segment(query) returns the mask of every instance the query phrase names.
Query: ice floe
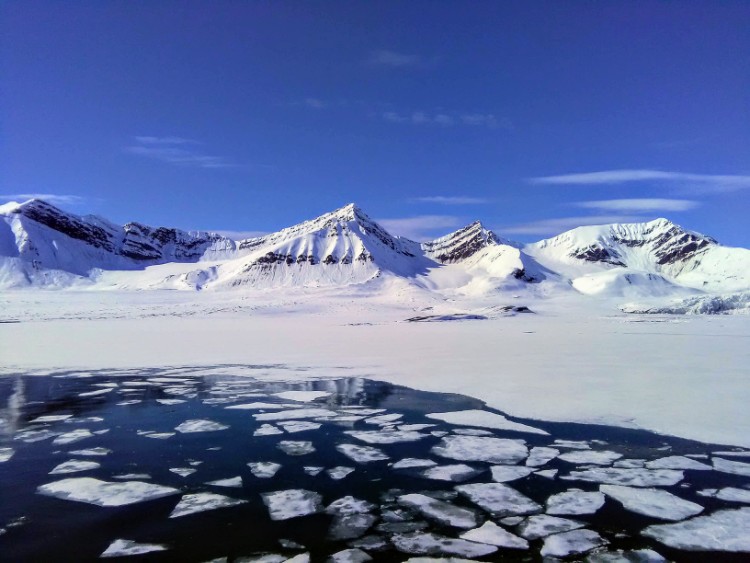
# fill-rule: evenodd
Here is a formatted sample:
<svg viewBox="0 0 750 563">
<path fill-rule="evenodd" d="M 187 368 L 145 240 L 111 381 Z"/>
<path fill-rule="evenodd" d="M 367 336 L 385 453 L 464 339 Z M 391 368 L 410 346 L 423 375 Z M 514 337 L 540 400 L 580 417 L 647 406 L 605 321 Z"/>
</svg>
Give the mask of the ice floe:
<svg viewBox="0 0 750 563">
<path fill-rule="evenodd" d="M 604 494 L 600 492 L 586 492 L 579 489 L 569 489 L 569 490 L 550 496 L 546 502 L 546 510 L 547 514 L 556 515 L 587 515 L 596 513 L 604 504 L 605 500 Z"/>
<path fill-rule="evenodd" d="M 368 513 L 350 514 L 336 515 L 332 522 L 328 532 L 328 538 L 335 540 L 349 540 L 358 538 L 364 535 L 372 526 L 377 521 L 377 517 Z"/>
<path fill-rule="evenodd" d="M 482 544 L 461 539 L 455 539 L 431 533 L 416 532 L 409 534 L 396 534 L 390 539 L 398 550 L 410 554 L 421 554 L 428 555 L 449 554 L 470 557 L 480 557 L 497 551 L 497 546 Z"/>
<path fill-rule="evenodd" d="M 582 554 L 607 544 L 606 540 L 593 531 L 585 529 L 581 529 L 548 536 L 545 540 L 540 554 L 545 557 L 565 557 L 576 554 Z"/>
<path fill-rule="evenodd" d="M 367 463 L 389 459 L 389 456 L 379 449 L 368 446 L 361 446 L 353 444 L 340 444 L 335 447 L 339 452 L 358 463 Z"/>
<path fill-rule="evenodd" d="M 97 447 L 93 448 L 70 451 L 70 455 L 87 456 L 105 456 L 113 452 L 112 450 L 102 447 Z"/>
<path fill-rule="evenodd" d="M 207 482 L 206 484 L 214 486 L 225 487 L 232 487 L 234 488 L 243 486 L 242 478 L 239 476 L 236 477 L 228 478 Z"/>
<path fill-rule="evenodd" d="M 67 474 L 96 469 L 100 467 L 99 463 L 91 461 L 79 460 L 68 460 L 68 461 L 61 463 L 51 470 L 48 474 Z"/>
<path fill-rule="evenodd" d="M 334 412 L 327 409 L 317 408 L 298 408 L 290 410 L 285 410 L 277 412 L 254 414 L 253 417 L 258 421 L 271 421 L 290 420 L 308 418 L 329 418 L 335 416 Z"/>
<path fill-rule="evenodd" d="M 326 472 L 332 480 L 340 480 L 344 478 L 356 470 L 352 467 L 342 466 L 337 466 L 326 470 Z"/>
<path fill-rule="evenodd" d="M 435 461 L 427 459 L 417 458 L 404 458 L 395 463 L 390 467 L 393 469 L 400 469 L 419 468 L 432 467 L 438 464 Z"/>
<path fill-rule="evenodd" d="M 275 521 L 284 520 L 307 515 L 315 513 L 320 511 L 322 497 L 318 493 L 302 489 L 290 489 L 261 494 L 263 501 L 268 508 L 271 519 Z"/>
<path fill-rule="evenodd" d="M 577 451 L 568 452 L 558 456 L 558 459 L 571 463 L 580 464 L 603 465 L 610 465 L 616 460 L 622 457 L 622 454 L 610 451 L 579 450 Z"/>
<path fill-rule="evenodd" d="M 458 485 L 455 489 L 475 504 L 499 518 L 507 516 L 532 514 L 542 512 L 542 507 L 531 499 L 508 486 L 500 483 L 483 483 L 479 484 Z"/>
<path fill-rule="evenodd" d="M 192 468 L 179 467 L 177 468 L 169 468 L 169 471 L 178 475 L 184 478 L 196 472 L 196 470 Z"/>
<path fill-rule="evenodd" d="M 536 471 L 534 474 L 548 479 L 554 479 L 559 471 L 556 469 L 549 469 L 547 470 Z"/>
<path fill-rule="evenodd" d="M 490 467 L 493 481 L 502 483 L 503 482 L 509 482 L 523 478 L 532 473 L 533 468 L 529 467 L 506 465 L 494 465 Z"/>
<path fill-rule="evenodd" d="M 587 450 L 590 449 L 590 443 L 583 441 L 567 440 L 561 439 L 555 439 L 553 445 L 553 446 L 558 448 L 579 449 Z"/>
<path fill-rule="evenodd" d="M 286 403 L 253 402 L 249 403 L 246 403 L 229 406 L 224 408 L 232 410 L 276 410 L 297 409 L 302 410 L 301 405 Z"/>
<path fill-rule="evenodd" d="M 475 409 L 469 410 L 427 414 L 427 418 L 439 420 L 452 424 L 494 429 L 508 431 L 512 431 L 545 435 L 549 435 L 546 431 L 523 424 L 510 421 L 505 416 L 487 411 Z"/>
<path fill-rule="evenodd" d="M 645 528 L 641 533 L 645 536 L 656 540 L 663 544 L 676 549 L 691 551 L 705 551 L 750 552 L 750 507 L 731 510 L 720 510 L 709 515 L 696 517 L 679 523 L 654 525 Z"/>
<path fill-rule="evenodd" d="M 153 552 L 164 551 L 168 549 L 166 545 L 158 544 L 138 543 L 132 540 L 120 539 L 114 540 L 100 556 L 101 558 L 120 557 L 140 555 Z"/>
<path fill-rule="evenodd" d="M 202 492 L 202 493 L 187 494 L 182 497 L 168 518 L 175 518 L 201 512 L 234 506 L 247 503 L 247 500 L 235 499 L 218 494 Z"/>
<path fill-rule="evenodd" d="M 712 459 L 714 469 L 721 472 L 744 476 L 750 476 L 750 464 L 736 461 L 728 460 L 714 456 Z"/>
<path fill-rule="evenodd" d="M 509 532 L 490 521 L 486 521 L 481 527 L 470 530 L 460 535 L 462 539 L 484 544 L 493 545 L 509 549 L 528 549 L 529 545 L 527 540 L 519 537 Z"/>
<path fill-rule="evenodd" d="M 507 439 L 490 437 L 460 436 L 451 435 L 443 437 L 441 443 L 433 447 L 431 452 L 439 456 L 464 461 L 482 461 L 501 464 L 514 464 L 526 458 L 528 453 L 528 449 L 522 440 Z"/>
<path fill-rule="evenodd" d="M 733 487 L 727 487 L 720 489 L 707 489 L 698 491 L 698 494 L 705 497 L 710 497 L 731 502 L 750 503 L 750 490 Z"/>
<path fill-rule="evenodd" d="M 324 469 L 323 467 L 315 466 L 303 466 L 303 471 L 308 475 L 312 476 L 316 476 L 321 473 Z"/>
<path fill-rule="evenodd" d="M 284 434 L 282 430 L 270 424 L 262 424 L 259 428 L 254 431 L 253 436 L 264 436 Z"/>
<path fill-rule="evenodd" d="M 345 433 L 357 439 L 370 444 L 388 444 L 417 441 L 427 437 L 429 435 L 413 431 L 403 431 L 386 429 L 377 431 L 346 431 Z"/>
<path fill-rule="evenodd" d="M 463 508 L 458 507 L 449 503 L 435 499 L 426 495 L 414 493 L 399 496 L 397 500 L 398 504 L 414 510 L 418 512 L 424 516 L 441 524 L 454 527 L 466 529 L 474 528 L 478 525 L 477 516 L 473 511 Z"/>
<path fill-rule="evenodd" d="M 182 399 L 156 399 L 156 403 L 157 402 L 163 405 L 170 406 L 176 405 L 178 404 L 185 403 L 186 401 Z"/>
<path fill-rule="evenodd" d="M 278 423 L 286 432 L 290 433 L 294 433 L 319 429 L 322 425 L 320 423 L 305 421 L 282 421 Z"/>
<path fill-rule="evenodd" d="M 453 429 L 453 433 L 458 435 L 473 436 L 495 436 L 494 432 L 487 430 L 476 428 L 457 428 Z"/>
<path fill-rule="evenodd" d="M 258 478 L 271 478 L 281 469 L 282 465 L 274 462 L 251 462 L 246 465 L 248 465 L 253 475 Z"/>
<path fill-rule="evenodd" d="M 129 505 L 179 493 L 178 489 L 137 481 L 110 482 L 88 477 L 66 479 L 43 485 L 36 489 L 39 494 L 50 496 L 66 500 L 88 503 L 104 507 Z"/>
<path fill-rule="evenodd" d="M 393 413 L 389 414 L 385 414 L 371 417 L 365 420 L 365 423 L 369 424 L 380 425 L 384 425 L 396 422 L 402 418 L 404 414 L 398 413 Z"/>
<path fill-rule="evenodd" d="M 324 511 L 329 514 L 344 515 L 366 513 L 370 512 L 376 508 L 376 505 L 364 500 L 351 496 L 346 496 L 332 502 Z"/>
<path fill-rule="evenodd" d="M 420 473 L 421 476 L 430 479 L 446 481 L 459 482 L 465 481 L 474 477 L 482 473 L 482 470 L 463 464 L 453 464 L 451 465 L 436 465 L 425 470 Z"/>
<path fill-rule="evenodd" d="M 372 560 L 372 557 L 362 550 L 355 548 L 340 551 L 331 555 L 328 561 L 331 563 L 363 563 Z"/>
<path fill-rule="evenodd" d="M 421 424 L 402 424 L 397 426 L 397 429 L 401 431 L 418 431 L 437 426 L 434 424 L 427 424 L 423 423 Z"/>
<path fill-rule="evenodd" d="M 15 452 L 12 448 L 6 447 L 2 447 L 4 448 L 0 448 L 0 463 L 6 462 L 10 460 L 13 456 Z"/>
<path fill-rule="evenodd" d="M 529 540 L 539 539 L 550 535 L 582 528 L 585 524 L 579 521 L 543 514 L 531 516 L 518 526 L 518 530 L 520 535 Z"/>
<path fill-rule="evenodd" d="M 315 449 L 311 441 L 281 441 L 276 445 L 279 449 L 288 455 L 295 456 L 299 456 L 313 453 Z"/>
<path fill-rule="evenodd" d="M 534 467 L 541 467 L 557 457 L 560 453 L 559 449 L 548 447 L 538 446 L 530 449 L 528 458 L 525 463 L 527 466 Z"/>
<path fill-rule="evenodd" d="M 73 417 L 73 414 L 63 414 L 59 415 L 42 415 L 28 422 L 31 424 L 40 423 L 50 423 L 62 421 L 67 420 Z"/>
<path fill-rule="evenodd" d="M 100 396 L 106 394 L 107 394 L 113 391 L 113 388 L 104 388 L 106 389 L 102 389 L 80 393 L 77 395 L 80 397 L 91 397 Z"/>
<path fill-rule="evenodd" d="M 645 467 L 649 469 L 665 469 L 688 470 L 712 470 L 712 467 L 706 464 L 694 460 L 684 456 L 671 456 L 662 458 L 645 463 Z"/>
<path fill-rule="evenodd" d="M 599 552 L 589 555 L 586 560 L 587 563 L 666 563 L 666 559 L 654 551 L 649 549 L 641 549 L 639 550 L 620 550 L 605 552 Z"/>
<path fill-rule="evenodd" d="M 650 470 L 642 468 L 601 468 L 597 467 L 578 471 L 571 471 L 569 475 L 560 477 L 564 480 L 576 480 L 606 484 L 633 486 L 635 487 L 668 486 L 676 485 L 684 478 L 683 472 L 679 470 Z"/>
<path fill-rule="evenodd" d="M 642 459 L 622 459 L 614 462 L 612 467 L 619 468 L 644 468 L 646 462 Z"/>
<path fill-rule="evenodd" d="M 173 432 L 144 432 L 138 434 L 147 438 L 164 440 L 172 437 L 177 433 Z"/>
<path fill-rule="evenodd" d="M 57 445 L 61 445 L 70 444 L 80 441 L 87 438 L 93 437 L 94 435 L 90 430 L 86 429 L 77 429 L 72 431 L 60 434 L 54 439 L 52 443 Z"/>
<path fill-rule="evenodd" d="M 291 391 L 286 391 L 272 394 L 275 396 L 285 400 L 291 400 L 301 402 L 309 402 L 321 398 L 330 396 L 333 393 L 324 391 L 297 391 L 293 390 Z"/>
<path fill-rule="evenodd" d="M 616 485 L 600 485 L 600 491 L 621 503 L 625 509 L 643 515 L 659 519 L 671 521 L 678 521 L 695 515 L 703 511 L 703 507 L 695 503 L 683 499 L 661 489 L 643 488 L 635 488 Z"/>
<path fill-rule="evenodd" d="M 185 421 L 176 427 L 175 430 L 181 433 L 190 433 L 209 432 L 225 430 L 229 428 L 229 426 L 210 420 L 204 419 L 192 419 Z"/>
</svg>

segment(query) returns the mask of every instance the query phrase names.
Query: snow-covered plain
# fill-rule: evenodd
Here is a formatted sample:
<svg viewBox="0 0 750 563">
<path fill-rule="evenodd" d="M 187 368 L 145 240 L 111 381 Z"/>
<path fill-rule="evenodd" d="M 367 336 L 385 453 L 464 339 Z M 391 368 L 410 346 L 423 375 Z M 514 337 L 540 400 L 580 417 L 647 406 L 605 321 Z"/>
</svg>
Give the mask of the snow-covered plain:
<svg viewBox="0 0 750 563">
<path fill-rule="evenodd" d="M 555 421 L 597 422 L 644 429 L 719 444 L 750 447 L 750 316 L 680 316 L 628 315 L 618 312 L 610 300 L 584 299 L 576 294 L 539 297 L 527 292 L 510 293 L 453 301 L 386 276 L 374 282 L 380 287 L 296 288 L 280 291 L 203 292 L 147 291 L 4 291 L 0 296 L 0 374 L 46 373 L 67 369 L 88 370 L 139 367 L 192 366 L 223 366 L 226 373 L 242 373 L 242 366 L 251 365 L 253 377 L 294 378 L 357 375 L 431 391 L 458 393 L 476 397 L 512 416 Z M 402 322 L 429 307 L 431 314 L 480 310 L 493 303 L 524 304 L 537 314 L 491 317 L 484 320 L 422 323 Z"/>
</svg>

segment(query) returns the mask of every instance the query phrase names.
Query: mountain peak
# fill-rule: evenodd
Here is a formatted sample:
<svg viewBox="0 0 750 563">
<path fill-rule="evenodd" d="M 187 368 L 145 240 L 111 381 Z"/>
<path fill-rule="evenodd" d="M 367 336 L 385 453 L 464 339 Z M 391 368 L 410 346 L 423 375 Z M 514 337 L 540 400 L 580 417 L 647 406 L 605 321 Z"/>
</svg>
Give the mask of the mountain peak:
<svg viewBox="0 0 750 563">
<path fill-rule="evenodd" d="M 468 225 L 454 232 L 429 242 L 423 243 L 422 248 L 428 255 L 443 263 L 457 262 L 471 256 L 485 247 L 502 243 L 500 239 L 490 230 L 486 229 L 478 219 Z"/>
</svg>

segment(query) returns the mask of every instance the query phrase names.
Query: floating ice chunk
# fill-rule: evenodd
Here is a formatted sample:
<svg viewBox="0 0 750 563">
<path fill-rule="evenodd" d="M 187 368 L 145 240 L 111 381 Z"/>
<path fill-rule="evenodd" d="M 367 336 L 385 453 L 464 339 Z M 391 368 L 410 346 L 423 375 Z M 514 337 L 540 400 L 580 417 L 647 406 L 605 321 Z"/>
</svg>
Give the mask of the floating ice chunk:
<svg viewBox="0 0 750 563">
<path fill-rule="evenodd" d="M 141 473 L 127 473 L 123 474 L 113 475 L 112 478 L 120 480 L 140 480 L 151 479 L 151 476 L 149 474 Z"/>
<path fill-rule="evenodd" d="M 528 541 L 513 534 L 498 526 L 491 521 L 487 521 L 480 527 L 461 534 L 460 538 L 479 543 L 493 545 L 500 547 L 511 549 L 529 549 Z"/>
<path fill-rule="evenodd" d="M 326 471 L 330 478 L 336 480 L 340 480 L 344 478 L 356 470 L 352 467 L 340 466 L 335 467 L 331 468 Z"/>
<path fill-rule="evenodd" d="M 168 518 L 176 518 L 195 513 L 234 506 L 247 503 L 246 500 L 232 498 L 217 494 L 215 493 L 201 493 L 187 494 L 182 497 Z"/>
<path fill-rule="evenodd" d="M 253 402 L 251 403 L 246 403 L 229 406 L 224 408 L 235 410 L 276 410 L 295 409 L 299 408 L 301 411 L 301 405 L 286 403 Z"/>
<path fill-rule="evenodd" d="M 479 470 L 473 467 L 463 464 L 455 464 L 451 465 L 446 465 L 431 467 L 420 473 L 421 476 L 430 479 L 446 481 L 461 482 L 472 478 L 482 473 L 483 470 Z"/>
<path fill-rule="evenodd" d="M 369 535 L 355 541 L 349 542 L 350 546 L 372 551 L 382 551 L 387 549 L 390 547 L 388 542 L 384 537 L 376 535 Z"/>
<path fill-rule="evenodd" d="M 366 513 L 370 512 L 377 507 L 370 502 L 356 498 L 352 496 L 346 496 L 332 502 L 324 511 L 329 514 L 344 515 Z"/>
<path fill-rule="evenodd" d="M 58 435 L 60 433 L 47 429 L 36 430 L 28 429 L 17 433 L 13 439 L 22 441 L 26 443 L 32 443 L 45 440 Z"/>
<path fill-rule="evenodd" d="M 508 517 L 500 518 L 499 522 L 506 526 L 516 526 L 525 520 L 525 517 L 521 516 L 512 516 Z"/>
<path fill-rule="evenodd" d="M 180 399 L 156 399 L 156 402 L 160 403 L 160 404 L 169 406 L 184 403 L 187 401 Z"/>
<path fill-rule="evenodd" d="M 590 449 L 590 443 L 583 441 L 579 441 L 569 440 L 557 439 L 553 442 L 554 447 L 560 448 L 577 449 L 587 450 Z"/>
<path fill-rule="evenodd" d="M 403 534 L 415 532 L 423 530 L 429 527 L 428 523 L 423 521 L 403 521 L 399 522 L 385 522 L 378 525 L 376 530 L 386 533 L 396 533 Z"/>
<path fill-rule="evenodd" d="M 120 557 L 139 555 L 154 552 L 168 550 L 167 546 L 160 544 L 156 544 L 138 543 L 132 540 L 120 539 L 115 539 L 100 556 L 101 558 Z"/>
<path fill-rule="evenodd" d="M 303 402 L 308 402 L 316 400 L 316 399 L 330 396 L 333 393 L 324 391 L 296 391 L 288 391 L 276 393 L 273 393 L 273 395 L 282 399 Z"/>
<path fill-rule="evenodd" d="M 554 479 L 559 471 L 556 469 L 548 469 L 550 470 L 545 470 L 537 471 L 533 474 L 549 479 Z"/>
<path fill-rule="evenodd" d="M 61 415 L 43 415 L 36 418 L 30 421 L 30 424 L 39 423 L 50 423 L 62 421 L 67 420 L 74 416 L 71 414 L 63 414 Z"/>
<path fill-rule="evenodd" d="M 532 514 L 542 512 L 542 507 L 534 501 L 508 486 L 498 483 L 483 483 L 456 486 L 456 490 L 475 504 L 499 518 L 507 516 Z"/>
<path fill-rule="evenodd" d="M 750 464 L 734 461 L 722 459 L 715 456 L 712 460 L 714 468 L 718 471 L 743 476 L 750 476 Z"/>
<path fill-rule="evenodd" d="M 366 416 L 376 415 L 381 413 L 386 412 L 386 409 L 378 408 L 370 408 L 354 405 L 350 405 L 345 408 L 341 408 L 341 412 Z"/>
<path fill-rule="evenodd" d="M 318 493 L 302 489 L 290 489 L 273 492 L 261 493 L 263 501 L 269 509 L 270 518 L 275 521 L 284 520 L 320 512 L 322 496 Z"/>
<path fill-rule="evenodd" d="M 438 464 L 433 460 L 417 458 L 405 458 L 391 465 L 391 469 L 403 469 L 416 468 L 433 467 Z"/>
<path fill-rule="evenodd" d="M 310 561 L 310 554 L 306 552 L 306 553 L 299 554 L 286 560 L 285 563 L 309 563 Z"/>
<path fill-rule="evenodd" d="M 407 559 L 405 563 L 473 563 L 475 560 L 453 557 L 414 557 Z"/>
<path fill-rule="evenodd" d="M 698 494 L 702 496 L 715 498 L 726 501 L 745 503 L 750 503 L 750 490 L 743 489 L 732 487 L 726 487 L 719 490 L 715 489 L 707 489 L 698 491 Z"/>
<path fill-rule="evenodd" d="M 117 406 L 126 406 L 141 403 L 144 401 L 140 400 L 132 399 L 134 400 L 127 400 L 116 403 Z"/>
<path fill-rule="evenodd" d="M 643 515 L 659 519 L 671 521 L 678 521 L 695 515 L 703 511 L 703 507 L 695 503 L 680 498 L 666 491 L 658 489 L 634 488 L 615 485 L 600 485 L 600 491 L 621 503 L 625 509 Z"/>
<path fill-rule="evenodd" d="M 390 413 L 392 414 L 387 414 L 375 416 L 369 418 L 365 420 L 365 423 L 378 425 L 387 424 L 400 420 L 404 415 L 400 413 Z"/>
<path fill-rule="evenodd" d="M 559 455 L 557 458 L 570 463 L 581 464 L 606 465 L 611 465 L 612 462 L 622 457 L 622 454 L 610 451 L 579 450 L 566 453 Z"/>
<path fill-rule="evenodd" d="M 272 478 L 279 471 L 282 466 L 280 464 L 272 462 L 251 462 L 247 464 L 253 475 L 258 478 Z"/>
<path fill-rule="evenodd" d="M 175 432 L 146 432 L 146 433 L 139 434 L 147 438 L 156 439 L 160 439 L 162 440 L 167 439 L 175 435 Z"/>
<path fill-rule="evenodd" d="M 109 429 L 100 429 L 102 430 L 97 430 L 93 431 L 93 434 L 96 435 L 102 435 L 107 433 L 111 430 Z"/>
<path fill-rule="evenodd" d="M 492 473 L 492 479 L 496 482 L 509 482 L 523 478 L 529 475 L 534 470 L 530 467 L 500 465 L 495 465 L 490 468 Z"/>
<path fill-rule="evenodd" d="M 560 453 L 559 449 L 548 447 L 532 447 L 529 453 L 529 456 L 525 464 L 530 467 L 540 467 L 546 464 L 558 456 Z"/>
<path fill-rule="evenodd" d="M 528 453 L 525 443 L 521 440 L 506 439 L 489 437 L 459 436 L 451 435 L 443 438 L 440 444 L 433 447 L 431 451 L 438 456 L 465 461 L 482 461 L 501 464 L 514 464 L 526 458 Z"/>
<path fill-rule="evenodd" d="M 296 409 L 267 413 L 256 414 L 252 416 L 258 421 L 269 421 L 290 420 L 308 418 L 330 418 L 335 416 L 334 412 L 327 409 L 317 408 L 296 408 Z"/>
<path fill-rule="evenodd" d="M 600 492 L 586 492 L 579 489 L 570 489 L 570 490 L 550 496 L 546 502 L 546 513 L 553 515 L 583 515 L 594 514 L 604 505 L 605 499 L 604 494 Z"/>
<path fill-rule="evenodd" d="M 223 487 L 242 487 L 243 484 L 241 476 L 236 477 L 228 478 L 212 481 L 207 483 L 209 485 Z"/>
<path fill-rule="evenodd" d="M 641 459 L 625 459 L 623 460 L 619 460 L 614 462 L 613 467 L 618 468 L 641 468 L 645 467 L 645 460 Z"/>
<path fill-rule="evenodd" d="M 181 433 L 189 433 L 208 432 L 225 430 L 229 428 L 229 426 L 213 421 L 205 419 L 192 419 L 186 421 L 174 428 Z"/>
<path fill-rule="evenodd" d="M 449 434 L 447 431 L 438 430 L 436 431 L 431 431 L 430 434 L 435 437 L 441 438 Z"/>
<path fill-rule="evenodd" d="M 331 563 L 362 563 L 373 560 L 366 552 L 359 549 L 354 548 L 340 551 L 332 555 L 328 561 Z"/>
<path fill-rule="evenodd" d="M 360 514 L 353 514 L 337 515 L 334 519 L 328 533 L 329 538 L 337 541 L 354 539 L 360 537 L 366 533 L 376 521 L 377 517 L 368 513 L 362 513 Z"/>
<path fill-rule="evenodd" d="M 455 539 L 430 533 L 417 532 L 409 534 L 397 534 L 390 538 L 395 547 L 400 551 L 411 554 L 423 554 L 427 555 L 450 554 L 468 557 L 480 557 L 497 551 L 497 547 L 485 544 L 476 543 L 461 539 Z"/>
<path fill-rule="evenodd" d="M 575 554 L 582 554 L 607 544 L 606 540 L 600 537 L 595 531 L 581 529 L 553 535 L 546 538 L 541 551 L 542 557 L 564 557 Z"/>
<path fill-rule="evenodd" d="M 540 515 L 531 516 L 519 526 L 519 534 L 529 540 L 537 539 L 558 533 L 565 532 L 581 528 L 585 525 L 584 522 L 542 514 Z"/>
<path fill-rule="evenodd" d="M 71 444 L 82 440 L 88 438 L 95 436 L 90 430 L 86 429 L 77 429 L 75 430 L 58 435 L 53 441 L 52 443 L 58 445 Z"/>
<path fill-rule="evenodd" d="M 458 435 L 473 436 L 493 436 L 495 435 L 492 431 L 475 428 L 457 428 L 453 430 L 453 433 Z"/>
<path fill-rule="evenodd" d="M 76 450 L 69 452 L 71 455 L 86 456 L 105 456 L 113 452 L 112 450 L 102 447 L 97 447 L 88 449 Z"/>
<path fill-rule="evenodd" d="M 313 466 L 303 466 L 303 471 L 307 474 L 311 476 L 316 476 L 325 469 L 323 467 Z"/>
<path fill-rule="evenodd" d="M 0 448 L 0 463 L 6 462 L 10 460 L 13 456 L 15 452 L 12 448 L 6 447 L 2 447 L 4 448 Z"/>
<path fill-rule="evenodd" d="M 360 446 L 353 444 L 340 444 L 335 447 L 339 452 L 358 463 L 367 463 L 389 459 L 389 456 L 379 449 L 368 446 Z"/>
<path fill-rule="evenodd" d="M 569 475 L 560 477 L 564 480 L 576 480 L 607 484 L 632 486 L 636 487 L 667 486 L 677 485 L 683 478 L 683 472 L 678 470 L 651 470 L 640 468 L 593 468 L 579 471 L 571 471 Z"/>
<path fill-rule="evenodd" d="M 709 515 L 696 517 L 676 524 L 667 524 L 653 525 L 646 528 L 640 533 L 645 536 L 654 539 L 672 548 L 689 551 L 703 551 L 750 552 L 750 507 L 731 510 L 720 510 Z"/>
<path fill-rule="evenodd" d="M 427 437 L 428 435 L 413 431 L 383 430 L 377 431 L 346 431 L 345 433 L 355 438 L 370 444 L 388 444 L 417 441 Z"/>
<path fill-rule="evenodd" d="M 80 477 L 76 478 L 69 478 L 43 485 L 36 489 L 39 494 L 56 497 L 61 499 L 88 503 L 103 507 L 127 505 L 163 497 L 179 493 L 178 489 L 137 481 L 109 482 L 87 477 Z"/>
<path fill-rule="evenodd" d="M 192 468 L 169 468 L 169 471 L 178 475 L 184 478 L 196 472 L 196 470 Z"/>
<path fill-rule="evenodd" d="M 270 424 L 262 424 L 258 429 L 254 431 L 253 436 L 263 436 L 283 434 L 283 431 Z"/>
<path fill-rule="evenodd" d="M 284 563 L 288 558 L 282 555 L 268 553 L 264 554 L 246 557 L 240 557 L 233 560 L 234 563 Z"/>
<path fill-rule="evenodd" d="M 750 451 L 716 451 L 711 454 L 715 456 L 732 457 L 750 457 Z"/>
<path fill-rule="evenodd" d="M 72 473 L 96 469 L 100 467 L 99 463 L 91 461 L 76 460 L 69 460 L 58 465 L 49 472 L 49 474 L 63 474 Z"/>
<path fill-rule="evenodd" d="M 712 470 L 711 466 L 699 462 L 684 456 L 671 456 L 647 462 L 644 466 L 650 469 L 665 469 L 688 470 Z"/>
<path fill-rule="evenodd" d="M 666 563 L 666 559 L 654 551 L 649 549 L 642 549 L 640 550 L 630 550 L 626 551 L 620 550 L 610 552 L 594 553 L 587 557 L 586 563 Z"/>
<path fill-rule="evenodd" d="M 478 525 L 477 516 L 473 511 L 455 506 L 449 503 L 441 501 L 425 495 L 416 493 L 399 496 L 397 500 L 398 504 L 414 510 L 418 512 L 424 516 L 441 524 L 454 527 L 466 529 L 474 528 Z"/>
<path fill-rule="evenodd" d="M 398 430 L 403 431 L 418 431 L 437 426 L 434 424 L 402 424 L 397 426 Z"/>
<path fill-rule="evenodd" d="M 91 391 L 80 393 L 77 395 L 80 397 L 93 397 L 103 395 L 109 393 L 113 391 L 113 388 L 104 388 L 106 389 L 102 389 Z"/>
<path fill-rule="evenodd" d="M 305 431 L 316 430 L 320 428 L 322 424 L 313 422 L 305 421 L 282 421 L 277 424 L 283 427 L 286 432 L 291 433 L 295 433 Z"/>
<path fill-rule="evenodd" d="M 439 413 L 426 414 L 427 418 L 439 420 L 452 424 L 494 429 L 508 431 L 512 431 L 545 435 L 549 435 L 546 431 L 523 424 L 510 421 L 505 416 L 487 411 L 475 409 L 469 410 Z"/>
</svg>

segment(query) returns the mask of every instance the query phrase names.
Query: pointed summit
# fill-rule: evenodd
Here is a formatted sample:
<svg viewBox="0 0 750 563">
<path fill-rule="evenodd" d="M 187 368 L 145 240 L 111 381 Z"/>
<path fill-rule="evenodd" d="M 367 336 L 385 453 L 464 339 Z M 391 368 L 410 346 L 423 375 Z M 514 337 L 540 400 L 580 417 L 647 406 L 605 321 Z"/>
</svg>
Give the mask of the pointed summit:
<svg viewBox="0 0 750 563">
<path fill-rule="evenodd" d="M 479 220 L 478 220 L 450 234 L 422 244 L 422 248 L 426 255 L 442 263 L 451 263 L 464 260 L 487 246 L 502 244 L 501 240 L 490 230 L 486 229 Z"/>
</svg>

